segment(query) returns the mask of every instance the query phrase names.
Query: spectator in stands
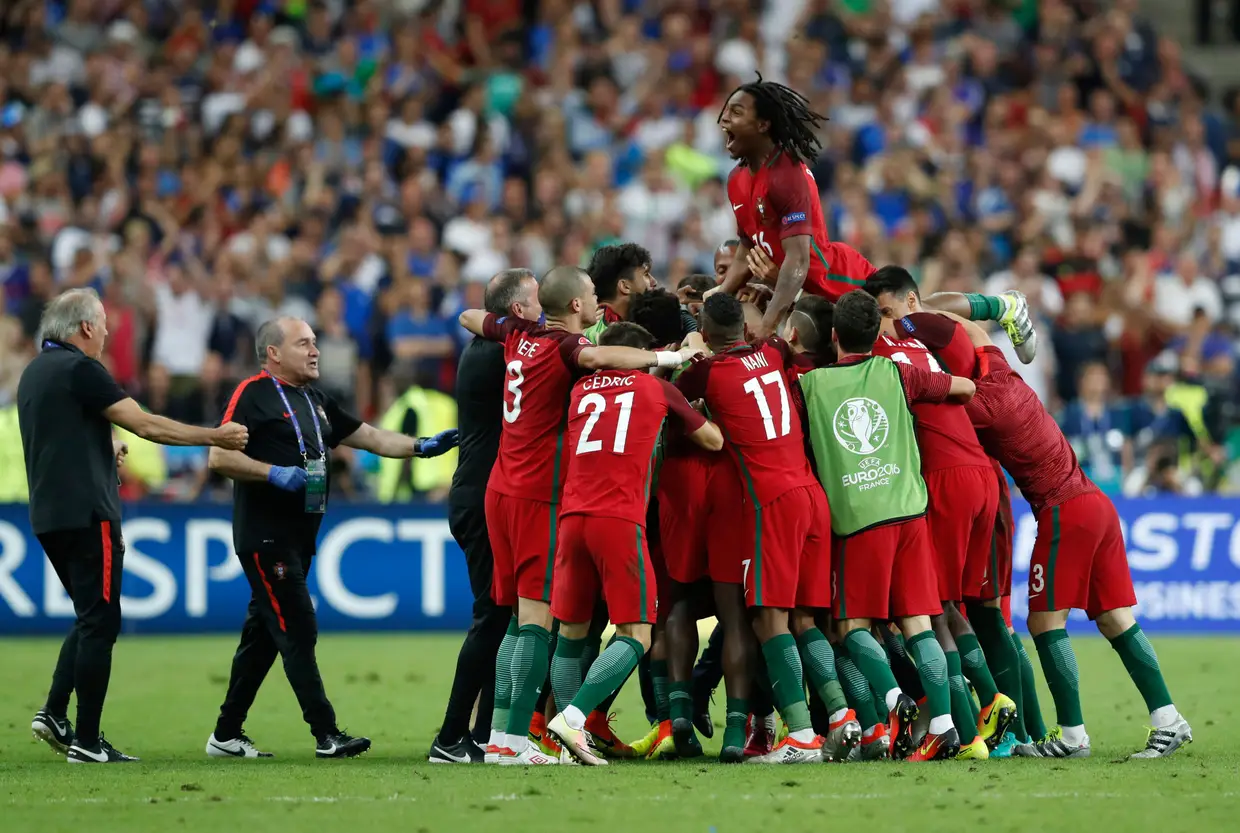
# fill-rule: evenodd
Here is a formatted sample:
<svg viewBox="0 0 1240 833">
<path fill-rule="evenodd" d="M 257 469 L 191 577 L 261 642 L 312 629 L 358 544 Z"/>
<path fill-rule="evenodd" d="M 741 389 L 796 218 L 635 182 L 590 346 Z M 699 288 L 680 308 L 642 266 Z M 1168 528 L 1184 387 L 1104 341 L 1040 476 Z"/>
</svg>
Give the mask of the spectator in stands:
<svg viewBox="0 0 1240 833">
<path fill-rule="evenodd" d="M 1133 460 L 1131 438 L 1125 436 L 1125 410 L 1112 400 L 1110 371 L 1104 363 L 1095 361 L 1080 365 L 1078 386 L 1078 398 L 1068 403 L 1060 419 L 1060 426 L 1071 443 L 1084 470 L 1099 487 L 1109 492 L 1118 492 L 1124 475 L 1131 471 Z"/>
</svg>

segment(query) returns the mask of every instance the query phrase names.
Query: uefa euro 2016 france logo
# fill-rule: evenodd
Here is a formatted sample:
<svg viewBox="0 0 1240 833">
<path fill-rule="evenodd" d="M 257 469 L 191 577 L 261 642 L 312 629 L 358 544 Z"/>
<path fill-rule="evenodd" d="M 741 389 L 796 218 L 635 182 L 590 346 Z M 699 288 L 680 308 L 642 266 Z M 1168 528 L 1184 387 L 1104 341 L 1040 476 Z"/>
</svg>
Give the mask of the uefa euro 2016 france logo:
<svg viewBox="0 0 1240 833">
<path fill-rule="evenodd" d="M 887 414 L 880 404 L 871 399 L 863 397 L 846 399 L 836 410 L 833 420 L 833 428 L 835 437 L 842 446 L 854 454 L 865 455 L 874 453 L 885 444 L 889 431 L 889 422 Z"/>
</svg>

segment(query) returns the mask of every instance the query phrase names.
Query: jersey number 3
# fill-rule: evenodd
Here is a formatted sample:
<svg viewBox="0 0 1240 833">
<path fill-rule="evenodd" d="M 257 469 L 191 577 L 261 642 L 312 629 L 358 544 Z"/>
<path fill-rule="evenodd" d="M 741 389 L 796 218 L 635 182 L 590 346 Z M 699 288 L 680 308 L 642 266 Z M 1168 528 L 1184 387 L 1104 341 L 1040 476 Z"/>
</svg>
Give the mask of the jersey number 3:
<svg viewBox="0 0 1240 833">
<path fill-rule="evenodd" d="M 583 397 L 580 401 L 577 414 L 590 413 L 576 448 L 576 454 L 581 455 L 601 451 L 603 444 L 601 440 L 591 440 L 590 436 L 608 403 L 605 397 L 594 392 Z M 621 407 L 612 446 L 613 453 L 624 454 L 635 391 L 629 391 L 615 396 L 613 402 Z"/>
<path fill-rule="evenodd" d="M 506 396 L 503 405 L 503 418 L 508 423 L 515 423 L 520 414 L 522 394 L 521 386 L 524 380 L 522 369 L 522 362 L 518 360 L 512 360 L 506 366 L 506 371 L 508 378 L 506 385 L 507 392 L 511 394 L 511 403 Z"/>
</svg>

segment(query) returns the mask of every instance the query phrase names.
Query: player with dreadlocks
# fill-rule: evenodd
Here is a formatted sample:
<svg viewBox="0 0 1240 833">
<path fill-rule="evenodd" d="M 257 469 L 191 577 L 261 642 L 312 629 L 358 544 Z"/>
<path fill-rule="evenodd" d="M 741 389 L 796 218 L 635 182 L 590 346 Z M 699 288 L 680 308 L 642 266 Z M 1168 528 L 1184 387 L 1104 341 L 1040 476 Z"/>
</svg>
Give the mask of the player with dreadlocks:
<svg viewBox="0 0 1240 833">
<path fill-rule="evenodd" d="M 739 163 L 728 178 L 727 191 L 737 221 L 739 248 L 719 287 L 711 292 L 737 293 L 751 278 L 764 279 L 751 268 L 749 253 L 759 248 L 777 267 L 774 290 L 760 326 L 753 336 L 759 339 L 775 334 L 781 321 L 803 290 L 832 301 L 860 286 L 875 269 L 861 254 L 847 245 L 829 242 L 817 185 L 809 168 L 817 159 L 823 145 L 816 134 L 825 117 L 815 112 L 805 97 L 783 85 L 763 80 L 760 73 L 756 81 L 739 86 L 729 97 L 718 119 L 726 138 L 726 149 Z"/>
</svg>

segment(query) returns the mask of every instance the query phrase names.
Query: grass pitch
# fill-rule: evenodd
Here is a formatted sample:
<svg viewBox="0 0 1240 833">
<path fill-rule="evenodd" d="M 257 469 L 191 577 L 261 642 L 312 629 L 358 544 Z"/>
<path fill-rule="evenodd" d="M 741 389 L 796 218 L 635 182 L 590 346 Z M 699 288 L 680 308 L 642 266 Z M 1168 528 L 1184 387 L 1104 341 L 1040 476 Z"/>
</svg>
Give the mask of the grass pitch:
<svg viewBox="0 0 1240 833">
<path fill-rule="evenodd" d="M 1227 639 L 1154 639 L 1176 703 L 1194 725 L 1196 742 L 1166 761 L 1125 761 L 1144 742 L 1144 707 L 1110 647 L 1098 637 L 1075 639 L 1093 758 L 1081 761 L 1018 760 L 922 764 L 887 763 L 788 767 L 722 766 L 712 761 L 620 764 L 603 769 L 553 767 L 533 769 L 428 765 L 424 757 L 441 718 L 459 643 L 459 635 L 327 635 L 320 638 L 320 660 L 329 694 L 345 729 L 374 738 L 374 750 L 360 760 L 320 761 L 279 665 L 274 668 L 245 727 L 261 748 L 277 753 L 275 760 L 207 760 L 203 750 L 223 694 L 235 639 L 231 637 L 121 638 L 103 728 L 121 749 L 144 757 L 141 764 L 75 768 L 29 737 L 29 719 L 42 703 L 58 646 L 54 639 L 0 640 L 4 671 L 0 694 L 0 828 L 4 833 L 106 831 L 451 831 L 650 830 L 752 833 L 767 826 L 852 830 L 858 825 L 932 833 L 975 827 L 989 831 L 1030 831 L 1052 824 L 1067 830 L 1235 831 L 1240 811 L 1240 728 L 1237 724 L 1240 641 Z M 617 705 L 621 736 L 635 739 L 645 730 L 637 685 L 629 685 Z M 1042 690 L 1048 724 L 1054 717 L 1049 695 Z M 716 753 L 720 731 L 707 751 Z"/>
</svg>

